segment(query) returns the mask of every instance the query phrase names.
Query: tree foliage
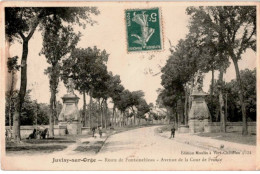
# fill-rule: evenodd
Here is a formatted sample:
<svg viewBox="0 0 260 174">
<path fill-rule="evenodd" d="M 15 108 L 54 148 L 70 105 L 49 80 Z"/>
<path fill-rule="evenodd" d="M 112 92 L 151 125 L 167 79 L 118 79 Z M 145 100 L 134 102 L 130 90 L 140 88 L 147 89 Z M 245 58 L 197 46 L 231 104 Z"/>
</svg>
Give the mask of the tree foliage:
<svg viewBox="0 0 260 174">
<path fill-rule="evenodd" d="M 199 35 L 206 38 L 211 34 L 217 39 L 218 53 L 222 58 L 227 60 L 222 62 L 227 62 L 228 57 L 233 61 L 236 73 L 237 83 L 238 81 L 239 98 L 243 117 L 243 135 L 246 135 L 248 133 L 247 128 L 247 122 L 246 109 L 244 101 L 244 90 L 241 79 L 238 65 L 238 61 L 242 58 L 242 54 L 246 52 L 246 50 L 251 48 L 252 50 L 256 51 L 256 6 L 218 6 L 214 7 L 191 7 L 187 9 L 187 13 L 191 16 L 191 28 L 198 28 Z M 211 31 L 210 33 L 207 31 Z"/>
<path fill-rule="evenodd" d="M 21 138 L 20 133 L 20 124 L 21 110 L 24 102 L 24 98 L 26 94 L 27 86 L 27 60 L 29 49 L 29 42 L 32 37 L 38 26 L 40 26 L 40 29 L 43 29 L 47 18 L 53 15 L 65 23 L 71 23 L 78 24 L 84 27 L 88 23 L 94 24 L 90 16 L 91 12 L 96 15 L 100 12 L 94 7 L 41 7 L 9 7 L 5 9 L 5 28 L 7 40 L 11 42 L 16 39 L 23 45 L 23 49 L 21 59 L 21 80 L 18 98 L 18 102 L 15 113 L 14 118 L 14 139 L 19 142 Z"/>
</svg>

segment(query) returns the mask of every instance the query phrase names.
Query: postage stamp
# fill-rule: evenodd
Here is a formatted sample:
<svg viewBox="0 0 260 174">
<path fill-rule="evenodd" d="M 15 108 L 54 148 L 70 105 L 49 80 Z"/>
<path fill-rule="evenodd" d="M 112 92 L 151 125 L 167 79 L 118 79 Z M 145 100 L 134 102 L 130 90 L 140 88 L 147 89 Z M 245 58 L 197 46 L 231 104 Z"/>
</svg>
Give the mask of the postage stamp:
<svg viewBox="0 0 260 174">
<path fill-rule="evenodd" d="M 161 26 L 161 22 L 160 9 L 158 8 L 152 8 L 150 9 L 133 9 L 127 10 L 125 11 L 127 34 L 127 48 L 129 52 L 142 51 L 157 50 L 161 50 L 162 48 Z"/>
</svg>

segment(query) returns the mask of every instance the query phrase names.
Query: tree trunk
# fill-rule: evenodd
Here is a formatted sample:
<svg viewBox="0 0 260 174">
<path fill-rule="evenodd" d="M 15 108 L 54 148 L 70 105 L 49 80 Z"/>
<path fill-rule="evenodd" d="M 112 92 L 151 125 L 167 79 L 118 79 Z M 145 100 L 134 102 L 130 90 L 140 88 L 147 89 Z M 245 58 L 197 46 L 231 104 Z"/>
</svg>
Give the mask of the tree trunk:
<svg viewBox="0 0 260 174">
<path fill-rule="evenodd" d="M 20 131 L 20 121 L 21 113 L 23 105 L 25 94 L 26 96 L 27 82 L 27 66 L 28 48 L 28 43 L 35 31 L 40 21 L 41 20 L 37 20 L 34 24 L 32 28 L 27 37 L 25 37 L 21 32 L 20 35 L 23 41 L 23 48 L 21 60 L 21 75 L 20 88 L 18 96 L 18 100 L 13 120 L 14 136 L 14 140 L 18 142 L 20 142 L 21 138 Z"/>
<path fill-rule="evenodd" d="M 235 68 L 237 81 L 239 86 L 239 98 L 241 105 L 242 115 L 243 127 L 242 131 L 242 135 L 248 135 L 247 121 L 246 110 L 244 100 L 244 92 L 242 84 L 239 70 L 238 63 L 235 58 L 232 58 Z"/>
<path fill-rule="evenodd" d="M 13 103 L 14 89 L 14 79 L 15 73 L 12 69 L 11 76 L 11 83 L 9 97 L 10 97 L 9 100 L 9 113 L 8 111 L 9 119 L 9 126 L 11 134 L 12 134 L 12 120 L 13 110 L 12 112 L 13 105 L 14 101 Z M 11 136 L 12 138 L 12 135 Z"/>
<path fill-rule="evenodd" d="M 134 120 L 134 125 L 136 125 L 136 117 L 135 112 L 132 106 L 131 108 L 133 112 Z"/>
<path fill-rule="evenodd" d="M 51 114 L 49 116 L 49 137 L 52 138 L 54 137 L 54 120 L 53 122 L 54 115 L 56 112 L 55 108 L 54 110 L 55 100 L 54 102 L 55 98 L 55 92 L 53 88 L 51 88 L 51 92 L 50 105 Z"/>
<path fill-rule="evenodd" d="M 98 116 L 96 117 L 100 117 L 99 116 L 101 117 L 101 109 L 100 99 L 98 99 Z M 100 119 L 100 125 L 102 128 L 101 122 L 102 124 L 102 119 Z"/>
<path fill-rule="evenodd" d="M 103 118 L 104 110 L 103 112 L 104 108 L 104 104 L 103 106 L 104 99 L 102 99 L 101 104 L 101 108 L 100 106 L 101 110 L 101 127 L 103 128 L 104 127 L 103 124 Z"/>
<path fill-rule="evenodd" d="M 113 128 L 115 125 L 115 103 L 113 106 L 113 110 L 112 123 Z"/>
<path fill-rule="evenodd" d="M 123 123 L 122 121 L 123 124 L 123 128 L 125 125 L 125 112 L 123 112 Z"/>
<path fill-rule="evenodd" d="M 190 87 L 189 94 L 189 98 L 188 96 L 189 100 L 189 106 L 188 110 L 190 111 L 190 110 L 192 106 L 192 96 L 191 96 L 193 92 L 194 84 L 194 78 L 192 78 L 191 89 Z"/>
<path fill-rule="evenodd" d="M 11 132 L 12 129 L 12 119 L 11 121 L 12 117 L 12 103 L 11 105 L 12 100 L 11 102 L 10 100 L 8 113 L 9 119 L 9 128 L 11 133 L 12 131 Z M 12 137 L 12 136 L 11 135 L 11 137 Z"/>
<path fill-rule="evenodd" d="M 213 96 L 214 84 L 214 69 L 212 69 L 212 74 L 211 85 L 210 96 L 212 97 Z"/>
<path fill-rule="evenodd" d="M 23 49 L 21 61 L 21 77 L 20 88 L 18 96 L 18 101 L 16 109 L 14 116 L 13 122 L 14 132 L 14 140 L 18 142 L 19 141 L 21 140 L 20 131 L 20 120 L 21 112 L 24 100 L 25 94 L 26 96 L 27 80 L 27 65 L 28 47 L 28 39 L 23 39 Z"/>
<path fill-rule="evenodd" d="M 53 90 L 51 90 L 50 106 L 51 114 L 49 116 L 49 137 L 52 138 L 54 137 L 54 133 L 53 129 L 54 125 L 53 127 L 53 121 L 54 107 L 54 97 Z"/>
<path fill-rule="evenodd" d="M 227 110 L 227 94 L 226 92 L 225 101 L 226 99 L 225 104 L 225 122 L 227 122 L 228 113 Z"/>
<path fill-rule="evenodd" d="M 177 130 L 179 126 L 178 115 L 177 110 L 175 113 L 175 122 L 176 128 Z"/>
<path fill-rule="evenodd" d="M 213 97 L 214 83 L 214 69 L 212 69 L 212 73 L 211 86 L 210 95 L 211 99 L 210 97 L 211 103 L 211 107 L 213 103 Z M 212 113 L 214 112 L 210 111 L 210 120 L 208 121 L 212 122 Z M 212 108 L 211 109 L 212 111 Z"/>
<path fill-rule="evenodd" d="M 184 109 L 185 123 L 185 125 L 188 125 L 188 108 L 187 110 L 188 106 L 188 92 L 186 87 L 185 92 L 185 96 Z"/>
<path fill-rule="evenodd" d="M 185 120 L 184 107 L 185 107 L 184 104 L 185 106 L 185 101 L 183 100 L 183 96 L 180 97 L 182 98 L 178 101 L 180 102 L 179 105 L 180 103 L 179 112 L 179 121 L 181 125 L 184 125 L 185 124 Z"/>
<path fill-rule="evenodd" d="M 219 91 L 219 108 L 220 116 L 221 128 L 221 132 L 226 132 L 225 114 L 224 108 L 225 110 L 224 106 L 223 91 L 222 92 L 223 88 L 223 77 L 224 71 L 221 67 L 220 69 L 219 80 L 219 86 L 220 84 Z"/>
<path fill-rule="evenodd" d="M 49 82 L 51 94 L 50 103 L 50 107 L 51 113 L 49 117 L 49 136 L 50 138 L 54 138 L 54 118 L 56 118 L 56 113 L 57 108 L 56 107 L 56 95 L 59 82 L 59 78 L 58 63 L 53 63 L 51 69 L 52 67 L 52 71 L 50 75 L 50 80 Z"/>
<path fill-rule="evenodd" d="M 86 107 L 86 93 L 84 89 L 83 94 L 83 113 L 84 123 L 84 127 L 88 126 L 87 125 L 87 120 Z"/>
<path fill-rule="evenodd" d="M 92 115 L 91 117 L 92 113 L 92 94 L 90 91 L 90 96 L 89 109 L 89 126 L 91 129 L 92 123 L 92 117 L 91 119 Z"/>
<path fill-rule="evenodd" d="M 107 100 L 105 100 L 105 110 L 104 108 L 105 114 L 104 113 L 105 123 L 105 129 L 107 129 L 107 117 L 108 119 L 107 114 Z"/>
</svg>

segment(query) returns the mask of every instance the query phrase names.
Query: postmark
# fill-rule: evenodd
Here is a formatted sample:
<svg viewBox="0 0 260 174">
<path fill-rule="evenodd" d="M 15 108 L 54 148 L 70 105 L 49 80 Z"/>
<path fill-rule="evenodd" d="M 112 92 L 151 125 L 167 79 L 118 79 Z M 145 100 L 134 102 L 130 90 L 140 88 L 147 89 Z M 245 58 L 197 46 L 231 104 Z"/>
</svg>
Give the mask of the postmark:
<svg viewBox="0 0 260 174">
<path fill-rule="evenodd" d="M 150 51 L 151 50 L 162 50 L 162 38 L 161 21 L 160 8 L 151 8 L 149 9 L 135 9 L 125 10 L 125 15 L 127 34 L 127 48 L 128 52 Z"/>
</svg>

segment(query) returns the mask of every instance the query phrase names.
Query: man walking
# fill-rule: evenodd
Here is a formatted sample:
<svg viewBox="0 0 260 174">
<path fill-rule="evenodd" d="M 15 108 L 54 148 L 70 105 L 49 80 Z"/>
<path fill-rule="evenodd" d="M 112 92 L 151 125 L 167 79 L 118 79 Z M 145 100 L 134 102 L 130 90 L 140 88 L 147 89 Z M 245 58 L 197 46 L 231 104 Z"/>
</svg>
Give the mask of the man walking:
<svg viewBox="0 0 260 174">
<path fill-rule="evenodd" d="M 175 134 L 175 127 L 173 125 L 173 128 L 171 130 L 171 134 L 170 138 L 174 138 Z"/>
<path fill-rule="evenodd" d="M 93 127 L 92 130 L 92 137 L 95 137 L 95 129 L 97 128 Z"/>
<path fill-rule="evenodd" d="M 100 138 L 102 137 L 102 128 L 100 127 L 98 128 L 99 132 Z"/>
</svg>

